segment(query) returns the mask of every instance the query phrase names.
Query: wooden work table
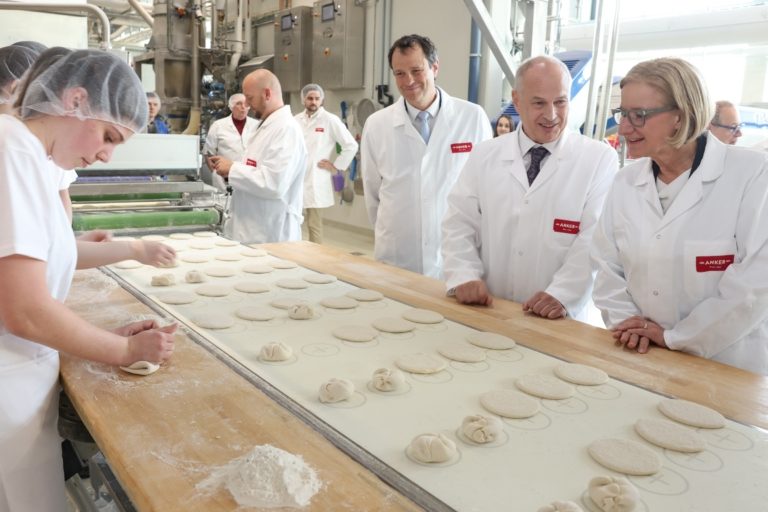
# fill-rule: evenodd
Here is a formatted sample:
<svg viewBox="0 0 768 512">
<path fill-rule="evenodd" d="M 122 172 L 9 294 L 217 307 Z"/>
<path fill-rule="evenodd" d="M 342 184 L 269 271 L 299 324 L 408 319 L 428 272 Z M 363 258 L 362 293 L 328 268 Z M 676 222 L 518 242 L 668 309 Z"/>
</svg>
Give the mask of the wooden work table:
<svg viewBox="0 0 768 512">
<path fill-rule="evenodd" d="M 233 510 L 238 507 L 226 490 L 200 491 L 195 486 L 215 468 L 246 452 L 252 446 L 268 443 L 301 456 L 318 471 L 325 484 L 307 510 L 419 510 L 418 506 L 382 482 L 375 474 L 343 453 L 310 426 L 280 406 L 217 357 L 185 335 L 179 335 L 174 356 L 161 371 L 147 378 L 130 376 L 110 367 L 62 355 L 62 382 L 75 407 L 139 511 L 195 510 L 206 511 Z M 688 355 L 655 348 L 644 356 L 615 347 L 607 331 L 569 320 L 548 321 L 522 313 L 520 305 L 498 299 L 491 308 L 461 306 L 446 296 L 441 282 L 309 242 L 261 245 L 274 256 L 291 260 L 307 268 L 334 275 L 351 284 L 381 291 L 391 299 L 438 311 L 450 319 L 478 329 L 495 331 L 512 337 L 523 345 L 568 361 L 598 366 L 615 378 L 664 394 L 687 399 L 712 407 L 735 421 L 768 428 L 768 378 Z M 110 328 L 152 310 L 118 287 L 104 300 L 69 301 L 75 311 L 97 324 Z M 76 277 L 72 295 L 93 281 Z"/>
</svg>

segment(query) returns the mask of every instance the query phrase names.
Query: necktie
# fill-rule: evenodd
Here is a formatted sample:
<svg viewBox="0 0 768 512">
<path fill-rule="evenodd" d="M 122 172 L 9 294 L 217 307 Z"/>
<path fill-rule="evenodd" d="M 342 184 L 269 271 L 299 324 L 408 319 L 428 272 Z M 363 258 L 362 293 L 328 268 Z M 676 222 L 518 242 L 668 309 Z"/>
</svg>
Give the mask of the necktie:
<svg viewBox="0 0 768 512">
<path fill-rule="evenodd" d="M 416 119 L 418 120 L 419 132 L 421 136 L 425 143 L 428 143 L 430 135 L 430 131 L 429 120 L 430 116 L 429 112 L 425 111 L 421 111 L 417 114 Z"/>
<path fill-rule="evenodd" d="M 530 160 L 530 164 L 527 170 L 527 175 L 530 187 L 540 171 L 540 166 L 543 158 L 549 154 L 548 150 L 542 146 L 538 146 L 529 150 Z"/>
</svg>

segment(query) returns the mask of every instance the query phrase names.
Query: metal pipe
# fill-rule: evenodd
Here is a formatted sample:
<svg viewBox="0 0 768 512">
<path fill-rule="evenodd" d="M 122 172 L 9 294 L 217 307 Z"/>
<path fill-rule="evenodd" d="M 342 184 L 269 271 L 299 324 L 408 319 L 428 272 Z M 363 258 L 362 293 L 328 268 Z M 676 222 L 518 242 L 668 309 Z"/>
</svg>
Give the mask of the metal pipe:
<svg viewBox="0 0 768 512">
<path fill-rule="evenodd" d="M 103 8 L 108 9 L 114 11 L 125 11 L 129 10 L 130 6 L 128 5 L 127 0 L 88 0 L 87 3 Z M 143 6 L 144 10 L 150 14 L 152 14 L 153 6 L 149 5 Z"/>
<path fill-rule="evenodd" d="M 594 127 L 595 123 L 595 108 L 597 87 L 596 83 L 597 79 L 597 71 L 602 33 L 603 0 L 596 0 L 597 16 L 595 24 L 595 30 L 593 38 L 592 59 L 591 71 L 588 92 L 587 109 L 584 126 L 584 135 L 592 138 L 595 133 Z"/>
<path fill-rule="evenodd" d="M 474 19 L 472 19 L 471 26 L 470 51 L 469 56 L 469 70 L 468 93 L 467 100 L 473 103 L 478 103 L 480 78 L 481 50 L 481 34 L 479 26 Z"/>
<path fill-rule="evenodd" d="M 192 20 L 192 31 L 191 38 L 192 42 L 191 63 L 191 89 L 190 91 L 192 103 L 189 115 L 189 122 L 183 134 L 194 135 L 199 133 L 201 116 L 200 99 L 200 78 L 201 80 L 199 51 L 200 43 L 200 31 L 202 16 L 202 12 L 196 12 Z"/>
<path fill-rule="evenodd" d="M 235 31 L 234 52 L 231 57 L 229 68 L 230 71 L 235 72 L 239 63 L 242 54 L 243 42 L 243 13 L 245 10 L 245 0 L 239 0 L 238 5 L 238 15 L 235 24 Z"/>
<path fill-rule="evenodd" d="M 150 27 L 153 27 L 154 21 L 152 17 L 144 8 L 139 2 L 138 0 L 127 0 L 130 5 L 142 18 Z"/>
<path fill-rule="evenodd" d="M 613 22 L 610 34 L 610 46 L 606 76 L 603 88 L 603 92 L 598 113 L 598 118 L 599 122 L 596 140 L 602 140 L 605 136 L 606 122 L 612 91 L 613 78 L 612 75 L 616 51 L 617 52 L 619 19 L 620 3 L 618 0 L 614 0 L 614 11 Z"/>
<path fill-rule="evenodd" d="M 510 84 L 514 86 L 514 66 L 508 51 L 501 46 L 501 39 L 498 35 L 488 12 L 484 5 L 478 0 L 463 0 L 472 17 L 479 27 L 482 32 L 483 40 L 491 50 Z"/>
<path fill-rule="evenodd" d="M 88 12 L 94 14 L 98 19 L 102 26 L 102 33 L 103 37 L 101 45 L 103 49 L 111 49 L 111 29 L 109 20 L 103 10 L 93 5 L 86 4 L 30 3 L 0 2 L 0 10 L 13 10 L 40 11 L 54 14 L 58 12 Z"/>
</svg>

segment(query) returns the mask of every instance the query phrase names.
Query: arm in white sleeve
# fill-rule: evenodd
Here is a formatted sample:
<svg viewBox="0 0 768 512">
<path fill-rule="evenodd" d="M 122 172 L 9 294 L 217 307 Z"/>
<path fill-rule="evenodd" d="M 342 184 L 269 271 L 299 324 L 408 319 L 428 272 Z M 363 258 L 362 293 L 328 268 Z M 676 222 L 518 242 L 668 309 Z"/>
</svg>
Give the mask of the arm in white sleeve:
<svg viewBox="0 0 768 512">
<path fill-rule="evenodd" d="M 569 249 L 562 265 L 554 275 L 552 280 L 545 292 L 554 297 L 566 308 L 571 315 L 582 309 L 587 302 L 592 288 L 594 276 L 594 267 L 590 258 L 590 249 L 593 235 L 607 195 L 618 168 L 618 161 L 616 153 L 612 149 L 608 148 L 598 162 L 598 168 L 586 199 L 580 220 L 579 232 Z"/>
<path fill-rule="evenodd" d="M 340 145 L 341 149 L 341 153 L 337 155 L 333 163 L 336 169 L 344 170 L 347 169 L 357 153 L 358 148 L 358 144 L 353 136 L 340 120 L 334 116 L 331 123 L 331 133 L 332 139 Z"/>
<path fill-rule="evenodd" d="M 445 216 L 442 223 L 442 238 L 443 270 L 446 281 L 446 288 L 449 290 L 467 282 L 482 279 L 484 272 L 479 250 L 481 243 L 480 237 L 482 217 L 479 199 L 477 173 L 474 172 L 477 162 L 474 151 L 467 161 L 450 193 L 447 199 L 448 204 Z"/>
<path fill-rule="evenodd" d="M 369 128 L 370 124 L 368 122 L 363 130 L 361 145 L 361 170 L 364 189 L 364 197 L 370 223 L 375 229 L 379 202 L 379 191 L 382 179 L 373 150 L 376 142 L 371 140 L 371 136 Z"/>
<path fill-rule="evenodd" d="M 208 155 L 206 154 L 217 155 L 218 153 L 218 136 L 217 132 L 218 130 L 216 121 L 210 125 L 205 141 L 203 148 L 203 154 Z"/>
</svg>

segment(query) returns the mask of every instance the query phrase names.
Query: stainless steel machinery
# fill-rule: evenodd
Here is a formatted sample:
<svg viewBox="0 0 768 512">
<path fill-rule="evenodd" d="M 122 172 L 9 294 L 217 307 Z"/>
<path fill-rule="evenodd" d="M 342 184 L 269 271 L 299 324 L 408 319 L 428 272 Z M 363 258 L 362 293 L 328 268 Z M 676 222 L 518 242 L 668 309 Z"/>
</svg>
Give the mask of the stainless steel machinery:
<svg viewBox="0 0 768 512">
<path fill-rule="evenodd" d="M 315 79 L 311 78 L 312 66 L 312 9 L 308 7 L 296 7 L 291 9 L 280 11 L 275 15 L 274 51 L 275 53 L 274 70 L 280 81 L 284 92 L 298 92 L 307 83 Z"/>
<path fill-rule="evenodd" d="M 312 81 L 330 90 L 360 88 L 364 87 L 364 68 L 363 63 L 365 47 L 365 17 L 364 8 L 356 4 L 355 0 L 320 0 L 313 4 L 313 36 Z"/>
</svg>

